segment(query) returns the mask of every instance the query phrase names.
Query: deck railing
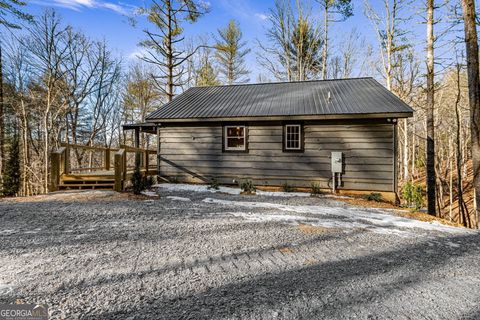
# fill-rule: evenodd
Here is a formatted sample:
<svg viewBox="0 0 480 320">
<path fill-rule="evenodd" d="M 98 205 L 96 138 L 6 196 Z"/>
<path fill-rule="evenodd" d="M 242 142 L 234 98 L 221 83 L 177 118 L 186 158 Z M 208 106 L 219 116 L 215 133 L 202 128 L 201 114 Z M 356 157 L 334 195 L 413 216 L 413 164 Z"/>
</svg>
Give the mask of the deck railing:
<svg viewBox="0 0 480 320">
<path fill-rule="evenodd" d="M 153 150 L 138 148 L 122 145 L 118 148 L 111 148 L 92 146 L 88 146 L 73 144 L 62 144 L 61 147 L 51 153 L 51 185 L 50 190 L 54 191 L 58 190 L 62 176 L 72 174 L 79 176 L 85 175 L 106 176 L 113 176 L 115 180 L 114 189 L 119 192 L 124 189 L 126 182 L 135 168 L 137 159 L 140 165 L 140 170 L 146 175 L 152 174 L 156 171 L 157 151 Z"/>
</svg>

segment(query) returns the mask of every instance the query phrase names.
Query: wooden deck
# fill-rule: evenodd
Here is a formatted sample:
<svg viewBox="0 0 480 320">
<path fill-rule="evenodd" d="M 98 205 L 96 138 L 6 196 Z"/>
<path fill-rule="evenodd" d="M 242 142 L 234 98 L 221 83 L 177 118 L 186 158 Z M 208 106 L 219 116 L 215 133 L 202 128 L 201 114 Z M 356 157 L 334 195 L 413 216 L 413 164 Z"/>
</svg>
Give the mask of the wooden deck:
<svg viewBox="0 0 480 320">
<path fill-rule="evenodd" d="M 142 174 L 146 176 L 151 175 L 155 175 L 157 172 L 156 164 L 151 164 L 148 158 L 152 155 L 157 155 L 156 151 L 123 146 L 119 149 L 110 149 L 101 147 L 97 147 L 73 145 L 61 145 L 63 146 L 51 154 L 51 179 L 50 191 L 64 190 L 97 189 L 122 191 L 128 185 L 134 171 L 134 165 L 127 162 L 127 153 L 133 153 L 134 162 L 139 162 Z M 94 168 L 85 167 L 79 168 L 72 168 L 72 163 L 70 155 L 71 150 L 79 149 L 102 153 L 102 165 Z M 110 160 L 112 152 L 114 161 L 113 166 Z"/>
</svg>

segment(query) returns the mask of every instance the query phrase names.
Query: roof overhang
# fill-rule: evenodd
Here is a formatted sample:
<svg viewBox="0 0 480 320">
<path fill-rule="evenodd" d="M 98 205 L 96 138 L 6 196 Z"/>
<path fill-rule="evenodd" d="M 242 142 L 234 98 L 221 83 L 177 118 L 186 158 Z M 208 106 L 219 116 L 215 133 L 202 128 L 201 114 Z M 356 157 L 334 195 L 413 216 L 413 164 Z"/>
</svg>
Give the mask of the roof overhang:
<svg viewBox="0 0 480 320">
<path fill-rule="evenodd" d="M 189 122 L 187 123 L 200 122 L 217 122 L 240 121 L 244 122 L 249 121 L 284 121 L 295 120 L 299 121 L 316 120 L 357 119 L 384 119 L 407 118 L 413 116 L 413 112 L 404 112 L 400 113 L 380 113 L 358 114 L 342 114 L 320 115 L 305 115 L 283 116 L 268 116 L 246 117 L 210 117 L 188 118 L 167 118 L 149 119 L 150 122 L 155 123 L 182 123 Z"/>
<path fill-rule="evenodd" d="M 158 133 L 157 132 L 157 124 L 155 123 L 149 122 L 147 123 L 140 123 L 130 124 L 126 124 L 122 126 L 124 131 L 129 130 L 139 130 L 139 132 L 144 132 L 154 134 Z"/>
</svg>

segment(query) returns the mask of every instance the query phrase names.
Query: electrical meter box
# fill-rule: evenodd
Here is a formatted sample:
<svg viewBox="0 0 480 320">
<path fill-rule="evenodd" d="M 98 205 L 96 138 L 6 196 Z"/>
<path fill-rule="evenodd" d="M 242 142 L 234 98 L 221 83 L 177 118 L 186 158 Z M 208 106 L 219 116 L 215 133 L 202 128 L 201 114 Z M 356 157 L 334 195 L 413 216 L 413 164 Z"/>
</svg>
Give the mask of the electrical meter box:
<svg viewBox="0 0 480 320">
<path fill-rule="evenodd" d="M 331 152 L 331 169 L 332 173 L 342 173 L 343 169 L 343 156 L 342 152 Z"/>
</svg>

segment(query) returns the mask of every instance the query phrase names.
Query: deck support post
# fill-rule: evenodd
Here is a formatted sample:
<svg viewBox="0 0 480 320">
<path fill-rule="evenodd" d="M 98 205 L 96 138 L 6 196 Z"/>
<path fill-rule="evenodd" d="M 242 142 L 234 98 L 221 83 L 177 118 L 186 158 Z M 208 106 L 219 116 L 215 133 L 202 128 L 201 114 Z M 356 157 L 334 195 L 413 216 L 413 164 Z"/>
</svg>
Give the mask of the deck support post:
<svg viewBox="0 0 480 320">
<path fill-rule="evenodd" d="M 69 144 L 67 144 L 65 145 L 64 162 L 64 172 L 65 174 L 69 174 L 71 170 L 70 169 L 70 151 Z"/>
<path fill-rule="evenodd" d="M 122 191 L 123 189 L 123 184 L 125 172 L 126 170 L 124 165 L 125 163 L 125 155 L 124 150 L 120 150 L 119 152 L 115 153 L 114 158 L 114 173 L 115 179 L 114 190 L 118 192 Z"/>
<path fill-rule="evenodd" d="M 59 190 L 60 174 L 60 154 L 56 152 L 52 152 L 54 153 L 51 153 L 51 165 L 50 186 L 50 192 L 57 191 Z"/>
<path fill-rule="evenodd" d="M 138 149 L 140 148 L 140 132 L 139 128 L 135 128 L 135 139 L 134 143 L 135 143 L 134 147 Z M 140 165 L 141 167 L 141 156 L 139 151 L 137 150 L 135 153 L 135 166 Z"/>
</svg>

